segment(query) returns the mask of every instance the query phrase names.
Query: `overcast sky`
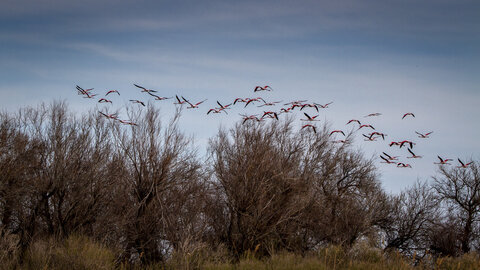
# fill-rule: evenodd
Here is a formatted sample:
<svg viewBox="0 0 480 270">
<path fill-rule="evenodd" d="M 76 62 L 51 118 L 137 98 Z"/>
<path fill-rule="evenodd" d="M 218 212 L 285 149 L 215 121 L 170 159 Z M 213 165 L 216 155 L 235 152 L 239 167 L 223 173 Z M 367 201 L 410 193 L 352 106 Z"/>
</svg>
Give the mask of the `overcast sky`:
<svg viewBox="0 0 480 270">
<path fill-rule="evenodd" d="M 385 151 L 401 155 L 414 169 L 400 169 L 378 163 L 382 183 L 387 191 L 397 192 L 419 179 L 429 180 L 436 170 L 434 163 L 437 155 L 453 158 L 480 159 L 480 1 L 313 1 L 78 1 L 42 0 L 32 1 L 2 0 L 0 14 L 0 107 L 10 111 L 58 99 L 67 101 L 75 111 L 87 111 L 97 105 L 76 95 L 75 84 L 101 92 L 117 88 L 123 95 L 114 101 L 119 108 L 130 98 L 146 99 L 132 84 L 136 83 L 157 90 L 164 96 L 182 95 L 193 101 L 209 98 L 205 106 L 196 111 L 186 110 L 182 118 L 184 130 L 195 137 L 200 148 L 205 148 L 208 138 L 214 135 L 220 125 L 227 127 L 240 118 L 236 109 L 228 115 L 204 115 L 216 100 L 227 103 L 238 97 L 254 97 L 253 88 L 257 85 L 271 85 L 275 91 L 260 95 L 271 101 L 302 99 L 320 103 L 334 102 L 329 108 L 320 112 L 321 121 L 328 121 L 334 129 L 349 129 L 344 125 L 349 119 L 358 118 L 388 134 L 387 140 L 411 139 L 417 142 L 416 154 L 425 156 L 420 160 L 408 160 L 405 152 L 389 148 L 386 142 L 363 142 L 360 133 L 356 145 L 370 157 Z M 167 119 L 174 106 L 169 102 L 156 102 Z M 414 131 L 435 131 L 429 139 L 416 138 Z M 363 118 L 367 113 L 382 112 L 379 118 Z M 416 118 L 400 119 L 405 112 L 415 112 Z"/>
</svg>

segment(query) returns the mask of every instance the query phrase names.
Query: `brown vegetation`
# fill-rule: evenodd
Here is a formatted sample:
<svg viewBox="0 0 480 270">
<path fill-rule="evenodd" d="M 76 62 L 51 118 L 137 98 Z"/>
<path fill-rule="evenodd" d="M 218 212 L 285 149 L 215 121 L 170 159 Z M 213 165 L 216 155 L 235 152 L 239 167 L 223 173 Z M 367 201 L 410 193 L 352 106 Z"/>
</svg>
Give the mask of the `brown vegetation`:
<svg viewBox="0 0 480 270">
<path fill-rule="evenodd" d="M 8 268 L 18 266 L 28 268 L 34 265 L 57 269 L 70 265 L 74 268 L 106 268 L 157 265 L 165 267 L 229 269 L 228 263 L 236 262 L 241 269 L 251 264 L 259 269 L 287 265 L 301 269 L 346 268 L 357 262 L 360 269 L 388 267 L 408 269 L 414 264 L 433 267 L 437 264 L 456 263 L 454 258 L 445 259 L 440 256 L 462 256 L 475 265 L 479 248 L 480 175 L 477 162 L 466 168 L 450 168 L 442 164 L 432 184 L 419 183 L 397 195 L 388 195 L 381 188 L 374 163 L 351 145 L 331 143 L 328 125 L 318 128 L 316 133 L 295 129 L 292 120 L 238 123 L 230 130 L 221 130 L 210 140 L 208 155 L 204 160 L 198 155 L 193 141 L 178 129 L 179 112 L 165 125 L 156 109 L 151 106 L 144 111 L 130 111 L 130 117 L 138 124 L 125 126 L 93 113 L 78 117 L 68 112 L 66 104 L 57 102 L 50 105 L 24 109 L 15 114 L 6 113 L 0 114 L 0 258 Z M 336 256 L 330 261 L 332 250 Z"/>
</svg>

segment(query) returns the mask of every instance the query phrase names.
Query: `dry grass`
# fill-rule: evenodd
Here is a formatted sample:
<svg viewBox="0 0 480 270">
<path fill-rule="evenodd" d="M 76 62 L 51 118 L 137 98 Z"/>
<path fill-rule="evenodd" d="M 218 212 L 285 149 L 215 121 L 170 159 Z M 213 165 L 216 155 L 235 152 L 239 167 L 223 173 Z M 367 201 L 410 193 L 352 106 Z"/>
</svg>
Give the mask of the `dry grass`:
<svg viewBox="0 0 480 270">
<path fill-rule="evenodd" d="M 61 242 L 53 239 L 35 241 L 27 252 L 24 262 L 20 265 L 15 257 L 15 250 L 7 254 L 5 249 L 1 251 L 2 261 L 1 269 L 149 269 L 178 269 L 243 270 L 276 270 L 299 269 L 303 270 L 350 269 L 366 270 L 387 269 L 407 270 L 412 269 L 480 269 L 480 256 L 476 253 L 470 253 L 456 258 L 446 257 L 413 266 L 413 261 L 397 253 L 392 253 L 387 256 L 379 250 L 365 245 L 356 246 L 348 251 L 339 246 L 330 246 L 304 256 L 292 253 L 279 253 L 267 258 L 259 259 L 254 252 L 247 252 L 239 262 L 232 263 L 227 251 L 221 247 L 213 251 L 202 245 L 198 245 L 187 253 L 174 253 L 165 264 L 152 264 L 147 266 L 133 265 L 125 265 L 115 266 L 115 252 L 101 244 L 86 237 L 80 236 L 71 236 Z M 3 244 L 9 239 L 2 239 Z"/>
</svg>

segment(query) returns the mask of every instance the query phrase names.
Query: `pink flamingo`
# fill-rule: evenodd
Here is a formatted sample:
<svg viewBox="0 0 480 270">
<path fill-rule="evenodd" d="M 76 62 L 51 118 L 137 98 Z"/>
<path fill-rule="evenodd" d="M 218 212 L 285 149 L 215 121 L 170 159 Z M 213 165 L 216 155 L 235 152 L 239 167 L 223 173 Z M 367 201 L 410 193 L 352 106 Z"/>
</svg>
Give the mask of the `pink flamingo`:
<svg viewBox="0 0 480 270">
<path fill-rule="evenodd" d="M 406 157 L 409 158 L 422 158 L 422 156 L 415 155 L 415 153 L 409 148 L 407 149 L 408 151 L 412 156 Z"/>
<path fill-rule="evenodd" d="M 121 94 L 116 90 L 111 90 L 109 91 L 104 95 L 107 96 L 112 93 L 117 93 L 119 95 Z"/>
<path fill-rule="evenodd" d="M 109 103 L 113 104 L 111 100 L 108 100 L 104 98 L 102 98 L 97 101 L 100 103 Z"/>
<path fill-rule="evenodd" d="M 136 87 L 142 89 L 141 93 L 142 92 L 145 92 L 151 94 L 149 93 L 153 93 L 157 92 L 156 90 L 146 89 L 146 88 L 136 84 L 133 85 Z"/>
<path fill-rule="evenodd" d="M 259 106 L 256 107 L 270 106 L 274 106 L 278 103 L 279 103 L 283 101 L 274 101 L 276 102 L 271 102 L 265 103 Z"/>
<path fill-rule="evenodd" d="M 392 156 L 384 152 L 381 152 L 387 157 L 388 157 L 389 160 L 398 160 L 398 157 L 400 156 Z"/>
<path fill-rule="evenodd" d="M 380 157 L 386 162 L 380 162 L 382 163 L 391 164 L 395 164 L 396 162 L 390 160 L 380 155 Z"/>
<path fill-rule="evenodd" d="M 401 162 L 397 163 L 397 167 L 402 168 L 412 168 L 410 164 L 400 163 Z"/>
<path fill-rule="evenodd" d="M 409 115 L 413 117 L 415 117 L 415 115 L 413 113 L 409 112 L 410 113 L 405 113 L 402 118 L 403 120 L 406 116 L 410 116 Z"/>
<path fill-rule="evenodd" d="M 444 165 L 447 164 L 445 165 L 449 165 L 451 164 L 447 162 L 449 161 L 453 161 L 453 159 L 444 159 L 437 155 L 438 158 L 440 162 L 434 162 L 434 164 Z"/>
<path fill-rule="evenodd" d="M 144 102 L 137 100 L 128 100 L 134 103 L 141 104 L 139 105 L 145 106 Z"/>
<path fill-rule="evenodd" d="M 188 109 L 193 109 L 198 108 L 198 106 L 207 100 L 208 99 L 206 99 L 195 104 L 193 104 L 186 99 L 182 97 L 186 103 L 187 102 L 190 106 L 186 108 Z"/>
<path fill-rule="evenodd" d="M 312 117 L 310 116 L 306 113 L 303 114 L 308 118 L 306 119 L 301 119 L 301 121 L 321 121 L 319 120 L 314 119 L 316 118 L 320 115 L 312 116 Z"/>
<path fill-rule="evenodd" d="M 429 138 L 429 136 L 432 132 L 433 134 L 433 131 L 423 134 L 416 131 L 414 132 L 420 136 L 417 137 L 422 138 Z"/>
<path fill-rule="evenodd" d="M 308 128 L 308 127 L 313 128 L 311 129 L 315 132 L 313 133 L 316 133 L 316 127 L 314 125 L 310 124 L 305 124 L 307 125 L 303 125 L 301 129 Z"/>
<path fill-rule="evenodd" d="M 458 160 L 461 165 L 459 166 L 456 167 L 458 168 L 466 168 L 474 162 L 472 160 L 471 162 L 464 164 L 458 157 Z"/>
<path fill-rule="evenodd" d="M 330 136 L 336 133 L 340 133 L 344 135 L 345 137 L 345 133 L 341 130 L 334 130 L 328 135 Z"/>
<path fill-rule="evenodd" d="M 318 107 L 325 109 L 326 107 L 327 109 L 329 105 L 333 103 L 333 101 L 326 104 L 324 104 L 322 105 L 323 104 L 314 103 L 314 105 L 320 106 Z"/>
<path fill-rule="evenodd" d="M 360 126 L 361 124 L 361 122 L 360 121 L 355 119 L 352 119 L 348 121 L 346 125 L 351 124 L 349 123 L 355 122 L 359 124 Z"/>
<path fill-rule="evenodd" d="M 375 129 L 372 125 L 362 124 L 364 125 L 359 125 L 361 126 L 357 129 L 360 129 L 364 127 L 373 129 L 374 131 Z"/>
<path fill-rule="evenodd" d="M 264 86 L 257 86 L 254 88 L 254 92 L 261 91 L 270 91 L 274 90 L 269 86 L 268 85 Z"/>
<path fill-rule="evenodd" d="M 179 97 L 178 96 L 177 94 L 176 96 L 175 96 L 177 101 L 173 104 L 181 105 L 187 102 L 184 101 L 181 101 Z M 182 99 L 186 100 L 183 98 L 183 97 L 182 95 Z"/>
</svg>

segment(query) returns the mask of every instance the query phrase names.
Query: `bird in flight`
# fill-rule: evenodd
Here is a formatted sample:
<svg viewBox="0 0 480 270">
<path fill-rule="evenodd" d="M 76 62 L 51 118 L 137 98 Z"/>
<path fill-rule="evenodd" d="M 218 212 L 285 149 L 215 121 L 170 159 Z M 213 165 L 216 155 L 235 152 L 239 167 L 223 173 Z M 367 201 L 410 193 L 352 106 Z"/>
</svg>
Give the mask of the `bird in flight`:
<svg viewBox="0 0 480 270">
<path fill-rule="evenodd" d="M 402 168 L 412 168 L 410 164 L 407 164 L 399 162 L 398 164 L 397 162 L 397 167 Z"/>
<path fill-rule="evenodd" d="M 445 165 L 449 165 L 451 164 L 447 162 L 449 161 L 453 161 L 453 159 L 444 159 L 439 156 L 437 156 L 440 162 L 434 162 L 434 164 L 444 165 L 447 164 Z"/>
<path fill-rule="evenodd" d="M 259 106 L 256 107 L 270 106 L 274 106 L 278 103 L 283 102 L 281 101 L 277 101 L 273 102 L 267 102 Z"/>
<path fill-rule="evenodd" d="M 389 160 L 398 160 L 398 157 L 400 156 L 392 156 L 384 152 L 381 152 L 387 157 L 388 157 Z"/>
<path fill-rule="evenodd" d="M 151 94 L 149 93 L 154 93 L 158 91 L 150 89 L 146 89 L 146 88 L 136 84 L 134 84 L 134 86 L 143 90 L 140 92 L 145 92 Z"/>
<path fill-rule="evenodd" d="M 274 90 L 269 86 L 268 85 L 264 86 L 257 86 L 254 88 L 254 92 L 263 91 L 270 91 Z"/>
<path fill-rule="evenodd" d="M 111 119 L 117 120 L 118 118 L 117 113 L 109 114 L 104 113 L 99 111 L 99 113 L 108 118 Z"/>
<path fill-rule="evenodd" d="M 405 140 L 398 143 L 400 143 L 400 148 L 402 148 L 405 144 L 409 144 L 411 149 L 412 147 L 413 149 L 413 145 L 417 145 L 411 141 L 407 140 Z"/>
<path fill-rule="evenodd" d="M 422 156 L 419 156 L 414 153 L 410 148 L 407 149 L 408 151 L 412 156 L 406 157 L 409 158 L 422 158 Z"/>
<path fill-rule="evenodd" d="M 346 125 L 347 125 L 354 122 L 359 123 L 357 124 L 361 125 L 361 122 L 360 121 L 355 119 L 352 119 L 348 121 Z"/>
<path fill-rule="evenodd" d="M 321 108 L 328 108 L 329 105 L 333 103 L 333 101 L 326 104 L 324 104 L 322 105 L 323 104 L 313 103 L 313 104 L 320 107 Z"/>
<path fill-rule="evenodd" d="M 137 100 L 128 100 L 134 103 L 141 104 L 139 105 L 145 106 L 144 102 Z"/>
<path fill-rule="evenodd" d="M 415 117 L 415 115 L 413 113 L 409 112 L 410 113 L 405 113 L 402 118 L 403 120 L 406 116 L 410 116 Z"/>
<path fill-rule="evenodd" d="M 112 101 L 104 98 L 102 98 L 98 100 L 98 103 L 109 103 L 113 104 Z"/>
<path fill-rule="evenodd" d="M 373 135 L 367 136 L 369 135 L 363 134 L 362 135 L 366 138 L 365 141 L 376 141 L 377 137 L 373 137 Z"/>
<path fill-rule="evenodd" d="M 420 135 L 417 137 L 422 138 L 429 138 L 429 136 L 432 132 L 433 134 L 433 131 L 423 134 L 416 131 L 414 132 L 418 135 Z"/>
<path fill-rule="evenodd" d="M 376 112 L 378 113 L 372 113 L 365 116 L 363 117 L 370 117 L 379 116 L 383 114 Z"/>
<path fill-rule="evenodd" d="M 104 95 L 107 96 L 112 93 L 118 93 L 116 94 L 120 95 L 119 91 L 115 90 L 111 90 L 109 91 Z"/>
<path fill-rule="evenodd" d="M 300 119 L 303 121 L 319 121 L 321 120 L 316 120 L 316 118 L 320 115 L 310 116 L 306 113 L 303 114 L 308 118 L 306 119 Z"/>
<path fill-rule="evenodd" d="M 456 167 L 459 168 L 466 168 L 474 162 L 472 160 L 471 162 L 464 164 L 466 163 L 462 162 L 458 157 L 458 160 L 460 164 L 461 165 Z"/>
<path fill-rule="evenodd" d="M 199 108 L 197 107 L 208 99 L 206 99 L 204 100 L 196 103 L 194 104 L 193 104 L 189 101 L 183 97 L 182 97 L 184 101 L 188 103 L 190 106 L 186 108 L 188 109 L 192 109 Z"/>
<path fill-rule="evenodd" d="M 374 130 L 376 129 L 371 125 L 363 124 L 364 125 L 360 125 L 359 129 L 364 128 L 362 127 L 370 128 Z"/>
<path fill-rule="evenodd" d="M 378 135 L 376 136 L 382 137 L 383 140 L 385 140 L 385 136 L 387 136 L 386 134 L 379 132 L 375 132 L 377 131 L 370 133 L 369 136 L 373 136 Z"/>
<path fill-rule="evenodd" d="M 303 125 L 301 129 L 308 128 L 310 127 L 314 132 L 315 134 L 316 132 L 316 127 L 314 125 L 310 124 L 305 124 L 307 125 Z"/>
<path fill-rule="evenodd" d="M 330 136 L 336 133 L 340 133 L 344 135 L 345 137 L 345 133 L 341 130 L 334 130 L 328 135 Z"/>
<path fill-rule="evenodd" d="M 381 155 L 379 156 L 385 161 L 380 163 L 384 163 L 391 164 L 396 164 L 396 162 L 392 161 L 391 160 L 386 158 Z"/>
<path fill-rule="evenodd" d="M 185 97 L 184 99 L 182 95 L 182 97 L 183 101 L 179 99 L 181 98 L 177 97 L 179 96 L 177 95 L 175 96 L 177 101 L 173 104 L 183 105 L 181 104 L 187 103 L 183 100 L 185 100 Z"/>
</svg>

